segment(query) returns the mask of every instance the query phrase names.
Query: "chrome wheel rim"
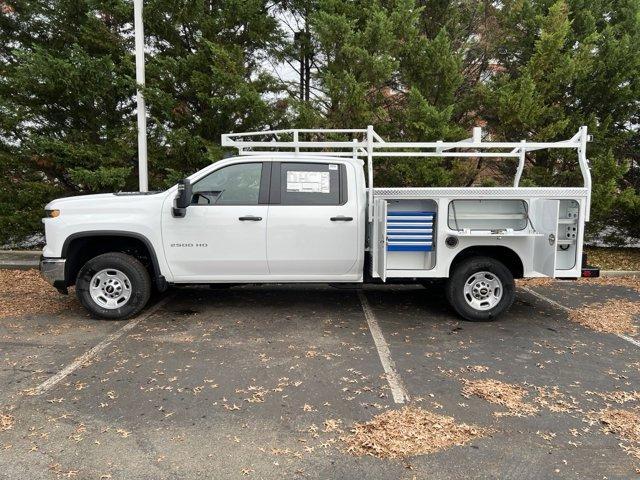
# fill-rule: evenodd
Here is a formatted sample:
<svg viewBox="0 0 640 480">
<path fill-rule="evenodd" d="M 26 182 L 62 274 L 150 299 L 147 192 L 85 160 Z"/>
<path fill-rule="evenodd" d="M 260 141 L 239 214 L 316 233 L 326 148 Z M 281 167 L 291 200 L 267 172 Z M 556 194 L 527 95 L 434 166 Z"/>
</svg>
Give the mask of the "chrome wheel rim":
<svg viewBox="0 0 640 480">
<path fill-rule="evenodd" d="M 132 292 L 132 286 L 128 277 L 122 272 L 116 269 L 103 269 L 94 274 L 91 280 L 89 289 L 91 297 L 95 303 L 103 308 L 111 310 L 119 308 L 125 305 L 130 299 Z"/>
<path fill-rule="evenodd" d="M 489 310 L 497 305 L 503 297 L 503 287 L 499 278 L 493 273 L 485 271 L 481 271 L 473 274 L 466 280 L 464 287 L 464 297 L 466 301 L 473 309 L 482 311 Z"/>
</svg>

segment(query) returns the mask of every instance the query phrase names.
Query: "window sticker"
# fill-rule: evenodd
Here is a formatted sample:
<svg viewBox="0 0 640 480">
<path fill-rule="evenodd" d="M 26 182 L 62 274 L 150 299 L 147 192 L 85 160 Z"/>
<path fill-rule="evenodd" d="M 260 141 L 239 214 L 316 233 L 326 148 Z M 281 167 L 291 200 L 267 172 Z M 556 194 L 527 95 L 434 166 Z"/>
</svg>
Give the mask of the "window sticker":
<svg viewBox="0 0 640 480">
<path fill-rule="evenodd" d="M 330 172 L 306 171 L 287 171 L 287 192 L 316 193 L 330 193 Z"/>
</svg>

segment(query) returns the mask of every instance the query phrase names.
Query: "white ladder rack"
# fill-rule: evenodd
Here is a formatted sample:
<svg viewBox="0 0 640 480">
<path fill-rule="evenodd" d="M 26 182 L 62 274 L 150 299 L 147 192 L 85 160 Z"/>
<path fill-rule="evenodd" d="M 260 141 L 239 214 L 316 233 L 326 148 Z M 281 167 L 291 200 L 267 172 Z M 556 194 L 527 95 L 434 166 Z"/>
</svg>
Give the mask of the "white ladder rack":
<svg viewBox="0 0 640 480">
<path fill-rule="evenodd" d="M 589 220 L 591 197 L 591 176 L 586 153 L 586 145 L 591 139 L 587 132 L 587 126 L 582 126 L 574 136 L 568 140 L 553 142 L 483 142 L 481 127 L 474 127 L 472 137 L 458 142 L 387 142 L 375 132 L 371 125 L 364 129 L 292 129 L 222 134 L 222 146 L 237 148 L 240 155 L 263 155 L 275 152 L 292 157 L 317 156 L 367 158 L 368 194 L 368 220 L 373 221 L 373 157 L 439 157 L 472 158 L 486 157 L 493 158 L 518 158 L 518 164 L 513 184 L 514 189 L 518 187 L 524 169 L 527 152 L 544 149 L 573 149 L 577 151 L 578 160 L 585 187 L 588 191 L 585 209 L 585 220 Z M 326 140 L 332 136 L 339 136 L 348 140 Z"/>
</svg>

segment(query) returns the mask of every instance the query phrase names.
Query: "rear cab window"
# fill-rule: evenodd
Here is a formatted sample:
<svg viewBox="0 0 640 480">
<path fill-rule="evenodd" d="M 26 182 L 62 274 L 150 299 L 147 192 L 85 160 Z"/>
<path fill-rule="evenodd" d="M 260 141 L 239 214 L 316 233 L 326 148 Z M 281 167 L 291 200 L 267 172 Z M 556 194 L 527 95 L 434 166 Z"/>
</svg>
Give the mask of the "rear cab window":
<svg viewBox="0 0 640 480">
<path fill-rule="evenodd" d="M 347 201 L 347 178 L 345 165 L 336 163 L 276 162 L 273 169 L 271 193 L 271 199 L 270 203 L 284 205 L 323 205 L 327 206 L 336 205 L 344 205 Z"/>
</svg>

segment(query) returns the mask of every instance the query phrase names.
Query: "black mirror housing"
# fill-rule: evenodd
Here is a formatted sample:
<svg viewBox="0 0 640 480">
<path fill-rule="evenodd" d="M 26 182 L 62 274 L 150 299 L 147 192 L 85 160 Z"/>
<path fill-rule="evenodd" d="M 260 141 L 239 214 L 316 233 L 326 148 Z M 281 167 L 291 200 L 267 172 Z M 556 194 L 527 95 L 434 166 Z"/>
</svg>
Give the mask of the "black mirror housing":
<svg viewBox="0 0 640 480">
<path fill-rule="evenodd" d="M 172 210 L 173 216 L 180 218 L 184 217 L 186 214 L 186 208 L 191 204 L 192 196 L 192 188 L 190 180 L 185 178 L 178 182 L 178 191 L 177 195 L 175 199 L 175 205 Z"/>
</svg>

